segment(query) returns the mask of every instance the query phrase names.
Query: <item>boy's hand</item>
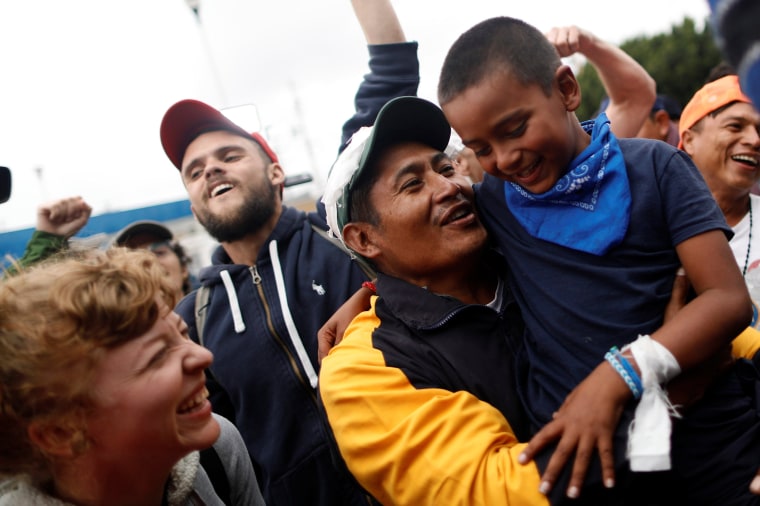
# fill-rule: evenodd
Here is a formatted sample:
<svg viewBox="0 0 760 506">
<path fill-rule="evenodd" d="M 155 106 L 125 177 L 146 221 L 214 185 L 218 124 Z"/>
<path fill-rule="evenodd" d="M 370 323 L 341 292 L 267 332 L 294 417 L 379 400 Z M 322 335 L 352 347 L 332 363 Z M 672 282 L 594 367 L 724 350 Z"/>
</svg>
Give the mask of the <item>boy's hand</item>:
<svg viewBox="0 0 760 506">
<path fill-rule="evenodd" d="M 591 33 L 576 26 L 569 26 L 565 27 L 555 27 L 545 34 L 547 38 L 557 50 L 561 57 L 568 57 L 578 52 L 583 52 L 583 45 L 595 41 L 596 37 Z"/>
<path fill-rule="evenodd" d="M 570 393 L 560 408 L 553 416 L 553 420 L 546 425 L 533 437 L 520 457 L 520 462 L 524 464 L 533 459 L 543 448 L 557 440 L 558 444 L 542 476 L 541 492 L 547 494 L 557 480 L 563 468 L 575 453 L 575 458 L 566 495 L 572 498 L 578 497 L 594 452 L 599 453 L 604 483 L 607 488 L 613 487 L 615 477 L 614 468 L 613 435 L 625 405 L 632 395 L 626 384 L 609 363 L 603 362 L 583 381 Z"/>
<path fill-rule="evenodd" d="M 545 447 L 559 438 L 557 447 L 542 477 L 541 492 L 548 493 L 573 453 L 577 451 L 567 493 L 569 497 L 578 497 L 594 450 L 599 452 L 604 482 L 607 487 L 614 487 L 614 454 L 612 446 L 612 437 L 625 405 L 631 397 L 630 391 L 618 374 L 608 363 L 603 362 L 571 392 L 552 420 L 532 438 L 520 459 L 523 464 L 531 460 Z M 688 407 L 700 399 L 711 382 L 730 367 L 733 360 L 727 347 L 702 366 L 676 378 L 668 384 L 669 398 L 674 405 Z M 689 281 L 682 271 L 675 278 L 671 298 L 664 315 L 665 322 L 686 305 L 687 294 L 690 286 Z M 760 495 L 760 471 L 758 471 L 756 493 Z"/>
</svg>

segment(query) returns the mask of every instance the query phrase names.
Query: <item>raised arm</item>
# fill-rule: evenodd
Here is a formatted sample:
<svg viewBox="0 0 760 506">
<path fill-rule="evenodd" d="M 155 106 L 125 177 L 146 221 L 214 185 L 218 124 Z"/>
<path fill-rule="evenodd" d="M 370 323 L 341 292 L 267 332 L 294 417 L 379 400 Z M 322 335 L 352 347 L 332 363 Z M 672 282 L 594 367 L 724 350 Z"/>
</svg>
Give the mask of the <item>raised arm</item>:
<svg viewBox="0 0 760 506">
<path fill-rule="evenodd" d="M 25 249 L 24 255 L 8 268 L 7 273 L 15 273 L 19 267 L 23 267 L 33 264 L 51 256 L 66 248 L 68 244 L 68 239 L 73 236 L 86 225 L 93 210 L 82 197 L 76 196 L 61 199 L 40 205 L 37 209 L 36 227 Z"/>
<path fill-rule="evenodd" d="M 406 38 L 399 20 L 391 3 L 390 0 L 352 0 L 351 3 L 357 19 L 365 36 L 367 43 L 371 45 L 378 44 L 384 44 L 406 42 Z"/>
<path fill-rule="evenodd" d="M 419 83 L 419 63 L 417 57 L 417 43 L 407 41 L 399 20 L 390 0 L 350 0 L 368 46 L 370 73 L 366 74 L 355 95 L 355 113 L 342 127 L 341 151 L 354 132 L 363 126 L 369 126 L 373 124 L 380 109 L 388 100 L 399 96 L 416 95 Z"/>
<path fill-rule="evenodd" d="M 654 80 L 642 66 L 622 49 L 600 39 L 593 34 L 576 26 L 552 28 L 546 35 L 563 58 L 576 53 L 584 55 L 592 66 L 596 69 L 610 101 L 606 111 L 613 133 L 619 137 L 635 137 L 644 121 L 650 113 L 656 97 L 656 84 Z"/>
<path fill-rule="evenodd" d="M 82 197 L 77 196 L 61 199 L 54 202 L 42 205 L 38 208 L 37 215 L 37 230 L 60 236 L 66 239 L 71 237 L 84 227 L 88 221 L 92 210 Z"/>
</svg>

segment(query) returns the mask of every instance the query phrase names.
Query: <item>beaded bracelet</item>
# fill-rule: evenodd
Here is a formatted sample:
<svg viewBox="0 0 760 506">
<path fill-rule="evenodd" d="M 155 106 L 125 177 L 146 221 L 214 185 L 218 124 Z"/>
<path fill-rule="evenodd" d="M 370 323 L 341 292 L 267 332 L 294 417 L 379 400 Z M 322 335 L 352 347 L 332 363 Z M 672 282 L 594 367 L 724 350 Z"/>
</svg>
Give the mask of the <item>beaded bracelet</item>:
<svg viewBox="0 0 760 506">
<path fill-rule="evenodd" d="M 366 288 L 372 292 L 372 294 L 377 294 L 376 287 L 374 283 L 370 281 L 364 281 L 361 286 L 364 288 Z"/>
<path fill-rule="evenodd" d="M 630 361 L 626 358 L 618 348 L 613 346 L 611 350 L 615 355 L 618 359 L 618 360 L 626 370 L 636 385 L 639 391 L 643 393 L 644 389 L 642 381 L 640 377 L 637 373 Z"/>
<path fill-rule="evenodd" d="M 606 353 L 604 358 L 609 362 L 625 382 L 633 394 L 635 399 L 639 399 L 644 391 L 640 379 L 633 369 L 629 362 L 621 355 L 617 347 L 614 347 Z M 629 372 L 620 359 L 626 363 L 628 367 L 633 373 L 633 377 Z"/>
</svg>

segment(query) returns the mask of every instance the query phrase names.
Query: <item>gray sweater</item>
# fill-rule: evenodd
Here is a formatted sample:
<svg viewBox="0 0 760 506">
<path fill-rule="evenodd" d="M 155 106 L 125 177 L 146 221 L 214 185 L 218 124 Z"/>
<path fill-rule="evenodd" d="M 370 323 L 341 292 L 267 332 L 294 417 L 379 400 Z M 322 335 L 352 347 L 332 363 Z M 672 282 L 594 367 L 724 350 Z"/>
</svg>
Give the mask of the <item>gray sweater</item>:
<svg viewBox="0 0 760 506">
<path fill-rule="evenodd" d="M 214 414 L 221 427 L 220 436 L 213 446 L 221 460 L 226 472 L 234 506 L 265 506 L 264 500 L 259 489 L 255 474 L 246 448 L 238 431 L 229 420 Z M 201 466 L 199 452 L 192 452 L 177 463 L 172 470 L 167 490 L 168 506 L 224 506 L 222 500 L 218 497 L 208 476 Z M 27 477 L 21 475 L 0 482 L 0 506 L 71 506 L 71 504 L 60 500 L 33 486 Z"/>
</svg>

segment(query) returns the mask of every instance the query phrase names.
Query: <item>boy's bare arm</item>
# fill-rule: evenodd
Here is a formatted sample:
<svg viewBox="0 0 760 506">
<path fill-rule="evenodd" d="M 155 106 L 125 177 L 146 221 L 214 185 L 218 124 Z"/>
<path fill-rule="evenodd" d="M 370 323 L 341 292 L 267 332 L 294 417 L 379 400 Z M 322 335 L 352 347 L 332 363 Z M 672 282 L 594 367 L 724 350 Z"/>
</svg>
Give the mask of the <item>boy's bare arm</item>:
<svg viewBox="0 0 760 506">
<path fill-rule="evenodd" d="M 652 338 L 659 342 L 672 353 L 678 362 L 682 371 L 686 371 L 705 362 L 742 332 L 752 319 L 752 305 L 745 283 L 723 232 L 716 230 L 698 235 L 683 242 L 676 247 L 679 257 L 697 296 L 671 319 L 653 334 Z"/>
<path fill-rule="evenodd" d="M 338 309 L 319 330 L 317 335 L 318 341 L 318 359 L 320 363 L 324 357 L 328 354 L 331 348 L 340 343 L 344 335 L 346 329 L 356 315 L 370 308 L 370 303 L 373 292 L 367 288 L 362 287 L 344 303 Z"/>
<path fill-rule="evenodd" d="M 674 383 L 673 394 L 678 395 L 676 402 L 691 402 L 698 398 L 711 380 L 731 361 L 726 353 L 730 342 L 745 329 L 751 318 L 751 305 L 746 286 L 722 231 L 715 230 L 692 237 L 677 246 L 678 255 L 697 296 L 669 319 L 651 337 L 671 353 L 684 373 L 684 378 Z M 571 392 L 552 420 L 534 436 L 525 451 L 523 461 L 527 462 L 551 442 L 560 440 L 542 476 L 542 486 L 547 492 L 557 480 L 563 467 L 575 456 L 568 492 L 571 497 L 579 494 L 591 459 L 597 452 L 600 457 L 604 482 L 609 486 L 614 486 L 614 461 L 612 449 L 612 437 L 625 404 L 631 399 L 632 394 L 624 381 L 609 363 L 600 358 L 600 365 Z M 641 373 L 636 361 L 631 359 L 632 365 Z"/>
<path fill-rule="evenodd" d="M 599 39 L 593 34 L 576 26 L 552 28 L 546 35 L 563 58 L 576 53 L 582 54 L 597 71 L 610 101 L 606 111 L 612 131 L 617 137 L 635 137 L 651 110 L 656 98 L 656 82 L 639 63 L 619 47 Z"/>
</svg>

